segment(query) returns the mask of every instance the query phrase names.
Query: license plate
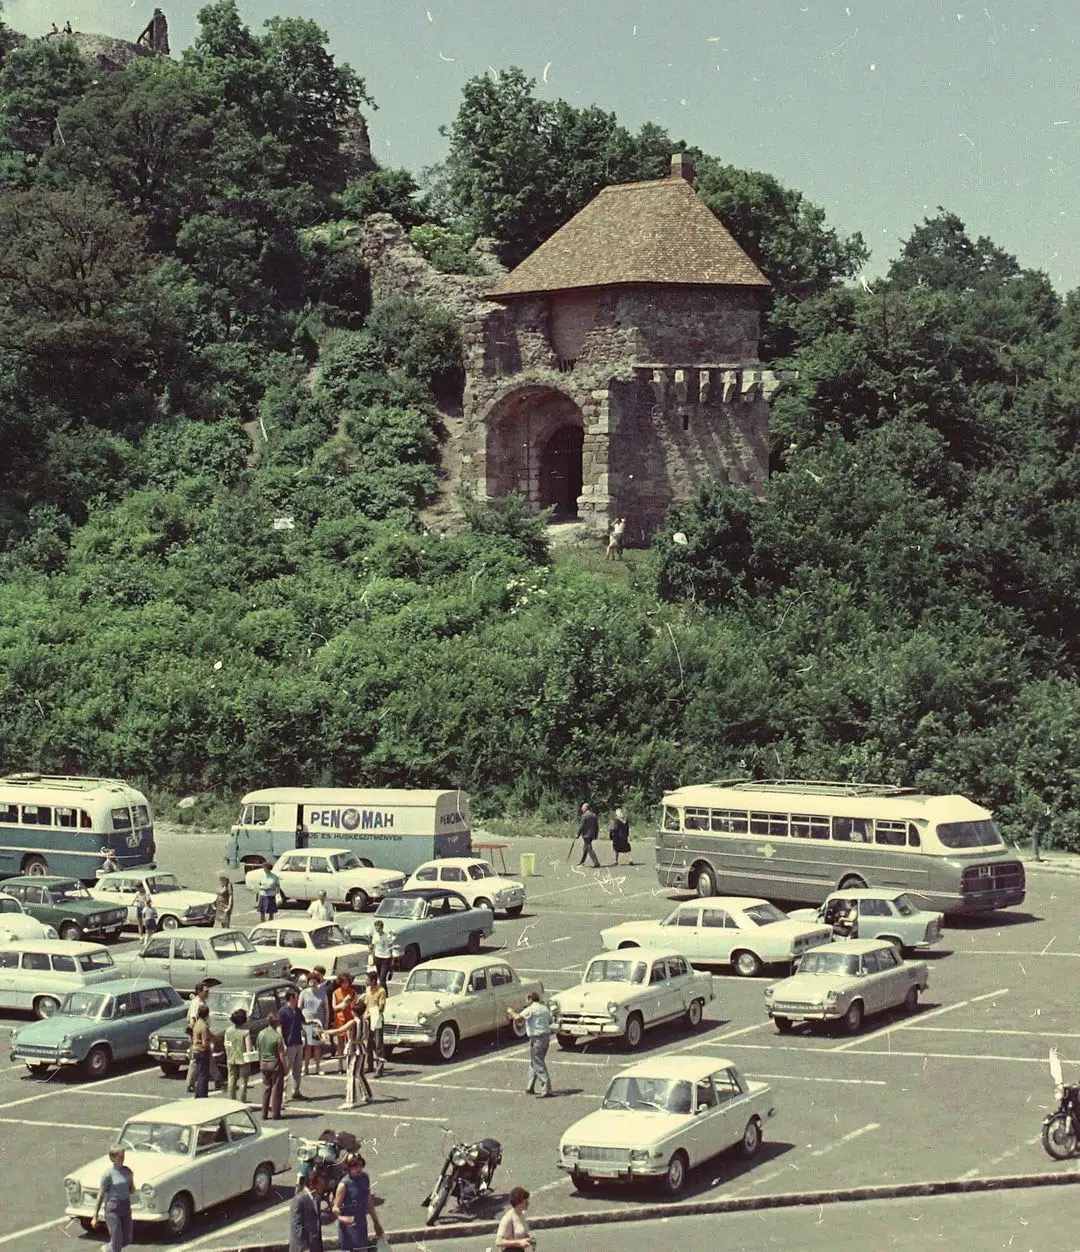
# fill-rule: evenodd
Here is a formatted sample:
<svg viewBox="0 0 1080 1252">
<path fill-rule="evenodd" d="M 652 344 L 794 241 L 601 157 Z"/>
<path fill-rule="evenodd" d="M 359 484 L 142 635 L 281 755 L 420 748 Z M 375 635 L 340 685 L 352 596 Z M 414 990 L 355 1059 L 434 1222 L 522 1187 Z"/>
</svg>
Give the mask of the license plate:
<svg viewBox="0 0 1080 1252">
<path fill-rule="evenodd" d="M 583 1036 L 595 1033 L 592 1029 L 586 1026 L 576 1025 L 572 1025 L 565 1028 L 565 1033 L 576 1036 Z"/>
</svg>

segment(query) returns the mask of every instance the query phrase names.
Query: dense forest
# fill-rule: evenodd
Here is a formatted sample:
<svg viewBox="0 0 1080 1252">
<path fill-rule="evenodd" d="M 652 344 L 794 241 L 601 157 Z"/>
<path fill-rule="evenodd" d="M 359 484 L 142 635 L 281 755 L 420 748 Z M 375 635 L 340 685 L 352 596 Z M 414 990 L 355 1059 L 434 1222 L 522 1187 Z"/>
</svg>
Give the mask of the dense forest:
<svg viewBox="0 0 1080 1252">
<path fill-rule="evenodd" d="M 434 266 L 474 272 L 482 236 L 512 265 L 610 182 L 660 176 L 682 142 L 653 125 L 632 134 L 604 110 L 541 100 L 518 69 L 469 81 L 446 133 L 446 161 L 424 173 L 377 167 L 356 134 L 375 107 L 358 72 L 335 61 L 315 23 L 284 17 L 252 32 L 229 0 L 202 9 L 198 39 L 181 55 L 99 73 L 68 39 L 19 42 L 0 27 L 0 767 L 123 775 L 166 793 L 228 796 L 262 783 L 462 785 L 481 813 L 568 817 L 582 797 L 645 809 L 672 783 L 745 773 L 904 782 L 965 793 L 995 808 L 1014 838 L 1042 823 L 1058 846 L 1080 846 L 1080 305 L 943 209 L 914 228 L 876 284 L 856 282 L 869 256 L 860 236 L 841 237 L 797 190 L 693 148 L 699 191 L 775 285 L 764 336 L 768 358 L 799 377 L 773 406 L 771 483 L 765 500 L 714 482 L 671 518 L 651 549 L 609 566 L 585 553 L 550 553 L 545 525 L 511 500 L 497 510 L 471 503 L 457 534 L 430 533 L 421 519 L 435 492 L 441 399 L 462 367 L 456 326 L 441 310 L 401 298 L 373 306 L 347 230 L 374 211 L 393 213 Z"/>
</svg>

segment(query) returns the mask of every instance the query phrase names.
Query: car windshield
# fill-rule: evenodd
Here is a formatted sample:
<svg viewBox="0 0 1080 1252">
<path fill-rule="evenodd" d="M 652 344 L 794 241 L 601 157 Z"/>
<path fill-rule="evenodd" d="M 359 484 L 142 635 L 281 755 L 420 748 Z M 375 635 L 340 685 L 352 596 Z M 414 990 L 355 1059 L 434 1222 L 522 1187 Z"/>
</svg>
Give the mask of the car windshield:
<svg viewBox="0 0 1080 1252">
<path fill-rule="evenodd" d="M 112 1001 L 110 996 L 82 991 L 78 991 L 69 994 L 62 1003 L 57 1015 L 94 1018 L 111 1016 L 112 1008 Z"/>
<path fill-rule="evenodd" d="M 210 941 L 214 954 L 220 958 L 227 958 L 235 955 L 255 952 L 255 948 L 247 938 L 240 932 L 230 932 L 212 937 Z"/>
<path fill-rule="evenodd" d="M 49 893 L 54 903 L 72 900 L 88 900 L 92 898 L 85 886 L 80 883 L 71 882 L 51 885 L 49 889 Z"/>
<path fill-rule="evenodd" d="M 856 974 L 858 967 L 858 958 L 852 955 L 819 949 L 809 951 L 801 960 L 798 969 L 799 974 L 818 974 L 852 976 Z"/>
<path fill-rule="evenodd" d="M 584 979 L 584 983 L 617 982 L 633 984 L 643 984 L 646 976 L 646 966 L 644 962 L 628 959 L 597 958 L 590 962 Z"/>
<path fill-rule="evenodd" d="M 479 862 L 468 867 L 468 872 L 471 879 L 476 880 L 494 877 L 494 872 L 491 866 L 485 862 Z"/>
<path fill-rule="evenodd" d="M 377 910 L 376 915 L 384 918 L 417 919 L 422 918 L 425 902 L 423 898 L 398 897 L 388 897 L 383 899 Z"/>
<path fill-rule="evenodd" d="M 0 913 L 22 914 L 23 910 L 19 902 L 12 897 L 8 896 L 0 896 Z"/>
<path fill-rule="evenodd" d="M 612 1081 L 605 1096 L 602 1108 L 608 1109 L 652 1110 L 656 1111 L 689 1114 L 692 1107 L 692 1091 L 690 1082 L 659 1077 L 618 1077 Z"/>
<path fill-rule="evenodd" d="M 901 894 L 893 899 L 891 902 L 899 915 L 907 917 L 913 915 L 919 911 L 918 908 L 909 896 L 905 894 Z"/>
<path fill-rule="evenodd" d="M 132 1151 L 153 1151 L 165 1154 L 185 1156 L 189 1154 L 193 1130 L 189 1127 L 170 1124 L 144 1121 L 133 1121 L 126 1124 L 119 1136 L 118 1145 Z"/>
<path fill-rule="evenodd" d="M 447 969 L 430 969 L 418 968 L 411 973 L 405 988 L 406 992 L 422 991 L 455 994 L 460 993 L 464 985 L 464 974 L 459 971 Z"/>
<path fill-rule="evenodd" d="M 947 823 L 939 823 L 936 829 L 938 837 L 944 846 L 951 849 L 999 846 L 1003 843 L 995 823 L 991 819 Z"/>
<path fill-rule="evenodd" d="M 761 903 L 746 908 L 742 911 L 743 915 L 759 926 L 764 926 L 787 920 L 786 914 L 774 905 L 770 903 Z"/>
<path fill-rule="evenodd" d="M 339 925 L 329 925 L 310 931 L 311 946 L 316 949 L 323 950 L 349 943 L 349 938 Z"/>
<path fill-rule="evenodd" d="M 239 1008 L 250 1012 L 251 1002 L 251 992 L 234 990 L 221 986 L 215 986 L 210 989 L 208 1001 L 212 1014 L 229 1016 Z"/>
<path fill-rule="evenodd" d="M 175 876 L 171 874 L 165 874 L 146 879 L 146 885 L 150 894 L 154 896 L 170 892 L 180 891 L 182 888 Z"/>
<path fill-rule="evenodd" d="M 351 870 L 363 869 L 364 867 L 358 857 L 353 852 L 345 852 L 330 857 L 330 863 L 334 870 L 340 872 Z"/>
</svg>

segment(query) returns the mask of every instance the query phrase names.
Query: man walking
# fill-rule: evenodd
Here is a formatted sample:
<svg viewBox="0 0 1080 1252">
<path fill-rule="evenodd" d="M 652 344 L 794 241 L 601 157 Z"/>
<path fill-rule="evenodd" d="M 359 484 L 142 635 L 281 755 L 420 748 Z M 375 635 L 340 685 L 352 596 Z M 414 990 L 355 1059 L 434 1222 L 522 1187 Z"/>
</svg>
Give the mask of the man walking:
<svg viewBox="0 0 1080 1252">
<path fill-rule="evenodd" d="M 304 1044 L 304 1019 L 298 1005 L 298 991 L 294 987 L 286 993 L 286 1005 L 279 1010 L 279 1025 L 285 1049 L 285 1074 L 291 1077 L 292 1089 L 290 1093 L 290 1099 L 303 1100 L 308 1098 L 301 1093 L 301 1079 Z"/>
<path fill-rule="evenodd" d="M 532 991 L 528 993 L 526 1006 L 519 1014 L 509 1007 L 506 1012 L 512 1020 L 524 1022 L 530 1046 L 530 1079 L 526 1089 L 526 1093 L 535 1093 L 540 1097 L 551 1096 L 551 1083 L 545 1060 L 550 1045 L 551 1027 L 551 1015 L 548 1006 L 541 1002 L 539 992 Z"/>
<path fill-rule="evenodd" d="M 578 831 L 578 837 L 582 838 L 583 846 L 582 854 L 579 866 L 584 865 L 588 857 L 593 867 L 600 868 L 600 864 L 598 860 L 593 846 L 598 835 L 599 825 L 597 816 L 588 802 L 581 804 L 581 818 Z"/>
<path fill-rule="evenodd" d="M 290 1207 L 290 1229 L 289 1252 L 324 1252 L 321 1222 L 321 1197 L 326 1189 L 324 1175 L 312 1169 L 304 1178 L 304 1185 L 298 1189 Z"/>
<path fill-rule="evenodd" d="M 186 1031 L 192 1038 L 193 1043 L 190 1055 L 187 1076 L 187 1089 L 190 1094 L 195 1088 L 196 1066 L 196 1056 L 194 1048 L 194 1031 L 198 1020 L 200 1008 L 207 1006 L 209 987 L 201 982 L 196 986 L 194 994 L 188 1003 L 186 1025 Z"/>
<path fill-rule="evenodd" d="M 276 1014 L 270 1014 L 266 1025 L 258 1034 L 256 1044 L 263 1082 L 262 1101 L 262 1114 L 264 1121 L 269 1118 L 280 1120 L 283 1091 L 286 1056 L 283 1038 L 279 1029 L 279 1021 Z"/>
<path fill-rule="evenodd" d="M 393 962 L 394 946 L 392 937 L 385 932 L 383 919 L 375 918 L 370 943 L 372 960 L 377 972 L 379 985 L 385 990 L 391 974 Z"/>
</svg>

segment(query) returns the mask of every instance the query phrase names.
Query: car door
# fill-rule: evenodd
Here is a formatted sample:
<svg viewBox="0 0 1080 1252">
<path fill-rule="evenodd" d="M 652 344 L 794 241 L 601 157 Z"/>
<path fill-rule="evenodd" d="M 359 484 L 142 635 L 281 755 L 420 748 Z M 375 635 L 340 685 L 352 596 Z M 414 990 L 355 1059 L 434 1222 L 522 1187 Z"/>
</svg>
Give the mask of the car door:
<svg viewBox="0 0 1080 1252">
<path fill-rule="evenodd" d="M 717 1154 L 729 1147 L 725 1140 L 725 1128 L 727 1119 L 721 1114 L 718 1098 L 711 1077 L 706 1077 L 695 1084 L 694 1124 L 686 1143 L 692 1166 Z"/>
<path fill-rule="evenodd" d="M 491 970 L 489 966 L 473 970 L 469 978 L 464 1016 L 467 1020 L 469 1033 L 474 1035 L 491 1032 L 496 1026 L 495 1007 L 496 999 L 493 993 L 490 980 Z"/>
<path fill-rule="evenodd" d="M 278 933 L 279 954 L 288 958 L 291 969 L 309 970 L 311 965 L 317 963 L 315 950 L 310 947 L 310 933 L 296 928 L 282 925 Z M 333 949 L 319 955 L 325 958 L 322 963 L 329 968 L 333 961 Z"/>
<path fill-rule="evenodd" d="M 728 963 L 741 933 L 735 920 L 725 909 L 716 907 L 704 907 L 702 911 L 701 923 L 697 933 L 699 937 L 698 959 L 702 962 L 712 964 Z"/>
<path fill-rule="evenodd" d="M 171 952 L 172 946 L 172 937 L 168 935 L 159 935 L 153 937 L 148 941 L 139 958 L 133 962 L 130 972 L 134 975 L 146 975 L 155 976 L 170 982 L 175 988 L 177 984 L 173 981 Z"/>
<path fill-rule="evenodd" d="M 664 958 L 657 958 L 649 963 L 648 983 L 646 997 L 646 1026 L 668 1015 L 667 1009 L 670 990 L 667 978 L 666 964 Z"/>
<path fill-rule="evenodd" d="M 267 1146 L 259 1141 L 259 1132 L 250 1113 L 246 1110 L 239 1110 L 226 1116 L 225 1123 L 230 1142 L 230 1155 L 235 1163 L 236 1173 L 241 1179 L 246 1178 L 249 1189 L 257 1165 L 273 1157 L 268 1157 L 263 1149 Z M 237 1194 L 246 1189 L 241 1181 Z"/>
<path fill-rule="evenodd" d="M 880 985 L 880 997 L 882 1008 L 893 1008 L 903 1003 L 910 983 L 905 971 L 903 961 L 891 946 L 874 952 L 879 972 L 875 975 Z"/>
<path fill-rule="evenodd" d="M 265 1026 L 270 1015 L 276 1013 L 280 1007 L 279 1000 L 272 987 L 259 991 L 255 998 L 251 1011 L 250 1027 L 253 1039 L 258 1032 Z"/>
<path fill-rule="evenodd" d="M 715 1145 L 714 1152 L 721 1152 L 741 1140 L 745 1126 L 745 1093 L 737 1074 L 729 1067 L 711 1074 L 711 1080 L 717 1103 L 715 1120 L 712 1124 L 714 1130 L 709 1139 Z"/>
<path fill-rule="evenodd" d="M 891 915 L 891 911 L 887 902 L 883 900 L 864 898 L 858 900 L 858 937 L 865 939 L 877 938 L 880 934 L 887 931 L 887 924 Z"/>
<path fill-rule="evenodd" d="M 308 876 L 308 855 L 298 853 L 285 856 L 281 858 L 275 871 L 279 880 L 280 890 L 289 898 L 303 901 L 310 900 Z"/>
<path fill-rule="evenodd" d="M 488 966 L 489 985 L 492 1002 L 495 1028 L 499 1029 L 508 1025 L 509 1021 L 506 1012 L 507 1008 L 520 1009 L 525 1001 L 520 984 L 510 967 L 501 963 Z"/>
<path fill-rule="evenodd" d="M 471 904 L 476 893 L 470 887 L 465 870 L 458 866 L 441 866 L 439 872 L 440 884 L 454 891 L 461 892 Z"/>
<path fill-rule="evenodd" d="M 13 1007 L 25 1009 L 32 1007 L 35 996 L 44 993 L 59 994 L 55 985 L 57 980 L 51 969 L 49 954 L 39 952 L 28 951 L 23 953 L 16 982 Z M 57 998 L 63 998 L 61 992 Z"/>
<path fill-rule="evenodd" d="M 668 1006 L 668 1016 L 682 1015 L 687 1009 L 693 997 L 693 974 L 686 960 L 681 956 L 671 956 L 666 959 L 669 991 Z"/>
<path fill-rule="evenodd" d="M 15 999 L 17 986 L 19 979 L 19 970 L 20 956 L 19 952 L 8 949 L 0 949 L 0 1008 L 13 1008 L 17 1005 Z"/>
<path fill-rule="evenodd" d="M 230 1150 L 230 1142 L 223 1118 L 218 1117 L 201 1124 L 195 1129 L 195 1169 L 202 1197 L 201 1208 L 207 1208 L 237 1194 L 250 1186 L 250 1178 L 246 1186 L 239 1183 L 236 1155 Z"/>
<path fill-rule="evenodd" d="M 887 979 L 883 981 L 879 971 L 878 954 L 875 950 L 861 954 L 860 961 L 862 976 L 859 980 L 858 994 L 863 1001 L 866 1013 L 877 1013 L 887 1006 L 887 997 L 886 993 Z"/>
<path fill-rule="evenodd" d="M 200 942 L 196 937 L 175 937 L 170 970 L 172 984 L 180 990 L 191 991 L 208 974 L 208 962 Z"/>
<path fill-rule="evenodd" d="M 332 871 L 329 859 L 326 855 L 310 854 L 308 858 L 307 891 L 306 899 L 312 900 L 316 899 L 320 890 L 326 890 L 330 903 L 339 904 L 344 902 L 340 895 L 336 890 L 336 876 Z"/>
<path fill-rule="evenodd" d="M 139 994 L 141 1009 L 133 1039 L 134 1050 L 126 1055 L 141 1055 L 147 1049 L 149 1036 L 163 1027 L 174 1024 L 178 1018 L 178 1011 L 182 1006 L 174 1002 L 172 997 L 162 988 L 145 988 Z"/>
<path fill-rule="evenodd" d="M 20 898 L 27 913 L 38 920 L 50 925 L 56 925 L 55 911 L 48 895 L 44 888 L 34 885 L 27 885 L 20 888 Z"/>
<path fill-rule="evenodd" d="M 147 1003 L 141 993 L 132 992 L 115 996 L 113 1003 L 113 1017 L 109 1034 L 109 1041 L 114 1057 L 121 1059 L 137 1055 L 146 1050 L 148 1034 L 143 1028 L 146 1022 L 145 1007 Z"/>
</svg>

